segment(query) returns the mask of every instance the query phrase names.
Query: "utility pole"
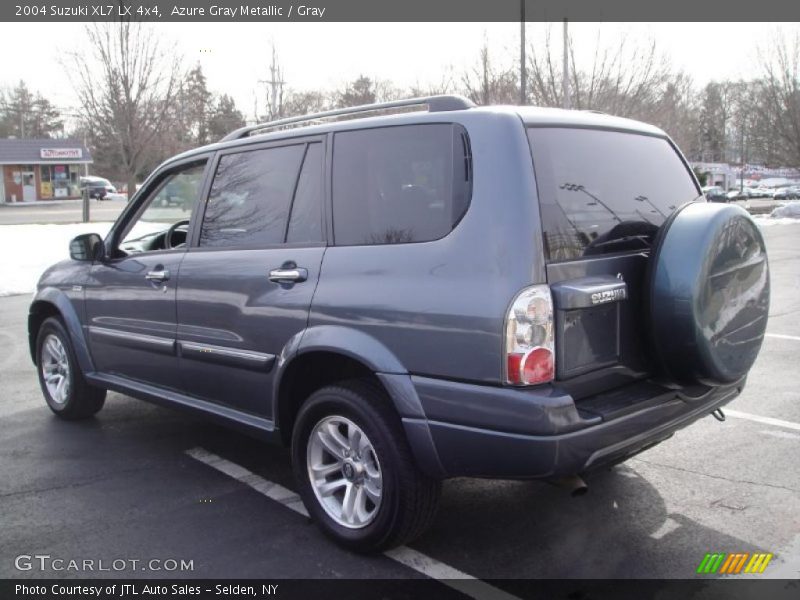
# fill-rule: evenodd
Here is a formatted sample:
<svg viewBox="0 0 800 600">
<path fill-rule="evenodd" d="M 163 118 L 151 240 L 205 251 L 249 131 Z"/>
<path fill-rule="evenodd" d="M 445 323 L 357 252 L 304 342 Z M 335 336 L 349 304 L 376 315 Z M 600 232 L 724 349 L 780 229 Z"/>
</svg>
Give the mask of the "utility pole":
<svg viewBox="0 0 800 600">
<path fill-rule="evenodd" d="M 743 194 L 744 180 L 744 175 L 746 163 L 745 152 L 745 138 L 744 127 L 743 123 L 740 123 L 741 136 L 740 157 L 741 161 L 740 182 L 740 195 Z"/>
<path fill-rule="evenodd" d="M 520 104 L 525 105 L 527 100 L 526 89 L 527 80 L 525 47 L 526 45 L 526 27 L 525 0 L 520 0 L 520 9 L 521 13 L 520 24 Z"/>
<path fill-rule="evenodd" d="M 569 83 L 569 45 L 568 20 L 564 17 L 563 24 L 563 58 L 562 81 L 563 108 L 567 109 L 571 108 L 571 103 Z"/>
<path fill-rule="evenodd" d="M 282 79 L 282 74 L 277 62 L 277 57 L 274 42 L 272 48 L 272 59 L 270 69 L 270 79 L 265 81 L 261 79 L 260 83 L 268 84 L 271 88 L 270 115 L 270 121 L 281 116 L 282 108 L 278 108 L 278 96 L 280 92 L 282 96 L 282 90 L 285 83 Z"/>
</svg>

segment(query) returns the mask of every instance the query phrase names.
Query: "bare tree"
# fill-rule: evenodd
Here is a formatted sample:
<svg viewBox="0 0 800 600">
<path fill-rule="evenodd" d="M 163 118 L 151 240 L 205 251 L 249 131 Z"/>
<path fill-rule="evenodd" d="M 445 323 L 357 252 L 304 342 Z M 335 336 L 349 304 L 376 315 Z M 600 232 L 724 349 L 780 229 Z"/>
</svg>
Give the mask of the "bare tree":
<svg viewBox="0 0 800 600">
<path fill-rule="evenodd" d="M 770 49 L 759 53 L 762 71 L 762 89 L 761 116 L 768 124 L 774 138 L 775 150 L 785 165 L 800 166 L 800 33 L 795 32 L 793 36 L 780 35 L 776 40 L 772 41 Z"/>
<path fill-rule="evenodd" d="M 488 43 L 485 39 L 480 50 L 478 64 L 462 74 L 462 85 L 467 96 L 474 102 L 481 105 L 494 104 L 512 104 L 517 102 L 519 94 L 519 88 L 516 71 L 513 66 L 501 66 L 493 62 L 489 49 Z"/>
<path fill-rule="evenodd" d="M 679 85 L 664 55 L 658 50 L 654 41 L 650 41 L 646 46 L 632 42 L 627 36 L 621 36 L 616 44 L 608 45 L 603 43 L 598 32 L 594 45 L 594 57 L 588 67 L 581 67 L 576 59 L 574 40 L 570 40 L 569 49 L 571 104 L 576 109 L 601 111 L 620 116 L 647 119 L 652 115 L 660 99 L 670 84 Z M 543 45 L 530 45 L 528 61 L 528 76 L 531 100 L 535 104 L 546 106 L 561 106 L 563 95 L 561 57 L 560 47 L 552 41 L 548 27 L 544 35 Z"/>
<path fill-rule="evenodd" d="M 439 95 L 446 95 L 454 93 L 456 89 L 456 85 L 453 74 L 452 67 L 443 71 L 441 78 L 436 82 L 425 84 L 417 83 L 410 87 L 408 97 L 423 97 Z"/>
<path fill-rule="evenodd" d="M 146 165 L 153 163 L 151 146 L 170 120 L 170 107 L 175 102 L 181 71 L 181 61 L 174 48 L 163 48 L 155 31 L 151 27 L 138 22 L 125 20 L 114 23 L 97 23 L 86 26 L 86 35 L 90 48 L 90 52 L 71 55 L 76 76 L 75 85 L 85 121 L 89 124 L 94 135 L 109 142 L 108 150 L 114 153 L 124 172 L 130 194 L 135 190 L 136 180 Z"/>
<path fill-rule="evenodd" d="M 699 157 L 706 146 L 700 130 L 703 126 L 691 79 L 683 72 L 674 70 L 667 59 L 652 40 L 645 43 L 638 43 L 625 35 L 611 44 L 603 43 L 599 31 L 595 41 L 589 40 L 593 57 L 588 61 L 581 62 L 576 57 L 574 38 L 570 42 L 569 50 L 571 101 L 573 109 L 595 110 L 615 115 L 644 120 L 663 128 L 690 156 Z M 528 101 L 536 105 L 557 107 L 562 106 L 563 86 L 562 56 L 559 40 L 552 40 L 549 26 L 544 32 L 540 44 L 530 46 L 528 53 Z"/>
</svg>

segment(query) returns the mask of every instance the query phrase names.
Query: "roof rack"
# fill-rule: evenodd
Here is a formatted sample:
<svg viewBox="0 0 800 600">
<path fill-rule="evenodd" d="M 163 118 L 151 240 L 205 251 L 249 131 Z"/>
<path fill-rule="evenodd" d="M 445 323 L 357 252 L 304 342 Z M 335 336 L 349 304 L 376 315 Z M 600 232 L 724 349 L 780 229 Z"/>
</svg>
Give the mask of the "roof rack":
<svg viewBox="0 0 800 600">
<path fill-rule="evenodd" d="M 439 95 L 435 96 L 422 97 L 336 109 L 295 117 L 291 117 L 240 128 L 228 134 L 219 141 L 224 142 L 245 138 L 256 132 L 273 129 L 305 122 L 344 116 L 356 115 L 406 107 L 427 105 L 429 112 L 440 112 L 469 109 L 475 106 L 473 102 L 464 97 L 456 95 Z"/>
</svg>

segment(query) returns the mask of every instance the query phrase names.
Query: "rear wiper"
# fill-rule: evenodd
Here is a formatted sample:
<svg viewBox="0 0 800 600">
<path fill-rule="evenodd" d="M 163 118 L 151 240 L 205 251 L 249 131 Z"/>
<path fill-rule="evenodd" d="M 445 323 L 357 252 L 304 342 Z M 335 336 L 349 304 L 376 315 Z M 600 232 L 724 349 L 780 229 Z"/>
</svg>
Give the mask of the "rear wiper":
<svg viewBox="0 0 800 600">
<path fill-rule="evenodd" d="M 630 242 L 637 241 L 641 243 L 644 247 L 649 248 L 651 245 L 650 241 L 652 236 L 648 235 L 631 235 L 629 236 L 625 236 L 609 240 L 594 244 L 590 244 L 587 249 L 593 249 L 611 246 L 613 245 L 626 244 Z"/>
</svg>

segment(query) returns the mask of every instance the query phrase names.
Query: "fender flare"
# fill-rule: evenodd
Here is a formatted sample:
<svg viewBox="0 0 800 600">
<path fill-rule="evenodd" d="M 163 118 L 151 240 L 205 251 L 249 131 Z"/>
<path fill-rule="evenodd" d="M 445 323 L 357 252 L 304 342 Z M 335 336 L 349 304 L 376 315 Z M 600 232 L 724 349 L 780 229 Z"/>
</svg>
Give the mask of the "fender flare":
<svg viewBox="0 0 800 600">
<path fill-rule="evenodd" d="M 63 291 L 54 287 L 44 287 L 36 293 L 31 303 L 29 310 L 28 325 L 29 343 L 32 360 L 36 362 L 35 349 L 36 340 L 31 329 L 33 315 L 37 312 L 37 307 L 46 304 L 53 306 L 59 313 L 70 336 L 74 352 L 83 373 L 89 373 L 94 371 L 94 366 L 90 351 L 83 330 L 82 323 L 72 303 Z"/>
<path fill-rule="evenodd" d="M 276 362 L 272 391 L 273 413 L 277 418 L 280 398 L 279 390 L 288 367 L 299 357 L 307 353 L 320 351 L 341 354 L 362 363 L 376 374 L 389 374 L 408 375 L 408 372 L 393 353 L 375 338 L 361 331 L 342 326 L 323 325 L 307 328 L 295 334 L 284 346 Z"/>
<path fill-rule="evenodd" d="M 280 428 L 280 387 L 287 369 L 297 358 L 311 352 L 330 352 L 349 357 L 363 364 L 374 373 L 386 390 L 401 420 L 407 436 L 412 443 L 411 447 L 420 468 L 431 477 L 442 478 L 445 474 L 432 438 L 423 408 L 410 374 L 400 361 L 382 342 L 366 333 L 348 327 L 329 325 L 312 326 L 298 333 L 286 343 L 276 363 L 272 393 L 272 413 L 276 428 Z"/>
</svg>

